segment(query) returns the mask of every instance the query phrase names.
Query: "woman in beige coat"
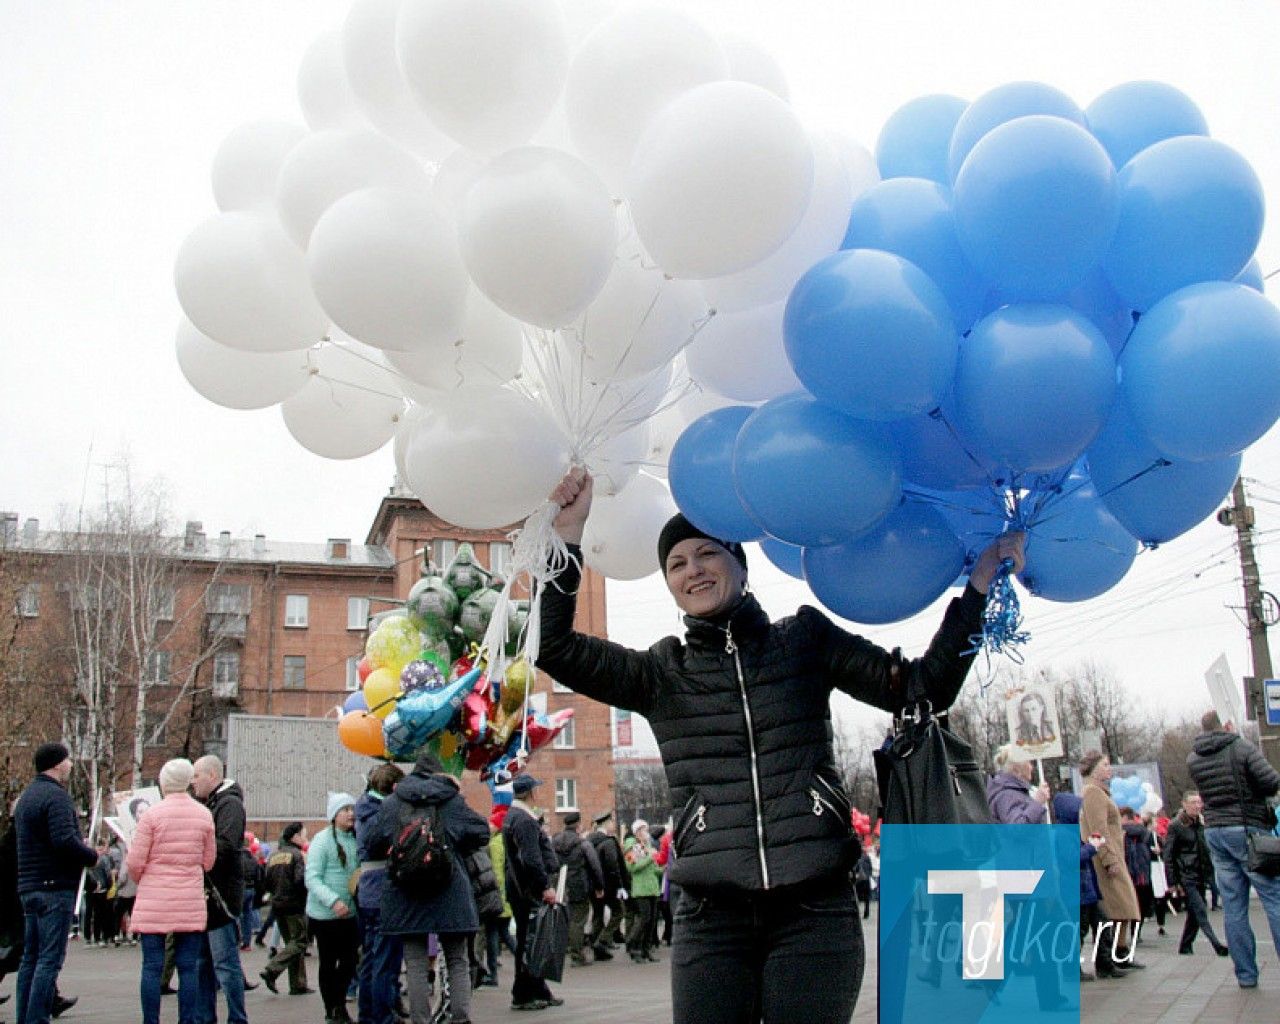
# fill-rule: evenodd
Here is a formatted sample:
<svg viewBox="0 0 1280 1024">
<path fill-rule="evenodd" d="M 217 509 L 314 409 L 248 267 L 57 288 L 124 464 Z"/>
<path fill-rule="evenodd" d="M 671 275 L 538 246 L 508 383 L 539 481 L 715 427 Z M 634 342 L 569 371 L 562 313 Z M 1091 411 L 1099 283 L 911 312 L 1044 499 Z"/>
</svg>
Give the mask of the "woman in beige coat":
<svg viewBox="0 0 1280 1024">
<path fill-rule="evenodd" d="M 1094 863 L 1103 909 L 1119 930 L 1115 957 L 1123 963 L 1127 958 L 1131 939 L 1132 923 L 1139 920 L 1140 914 L 1136 891 L 1129 875 L 1125 859 L 1125 839 L 1118 808 L 1110 796 L 1108 786 L 1112 773 L 1109 759 L 1097 750 L 1084 754 L 1079 766 L 1084 783 L 1082 808 L 1080 814 L 1080 833 L 1083 841 L 1088 841 L 1091 835 L 1101 835 L 1105 841 L 1097 850 Z"/>
</svg>

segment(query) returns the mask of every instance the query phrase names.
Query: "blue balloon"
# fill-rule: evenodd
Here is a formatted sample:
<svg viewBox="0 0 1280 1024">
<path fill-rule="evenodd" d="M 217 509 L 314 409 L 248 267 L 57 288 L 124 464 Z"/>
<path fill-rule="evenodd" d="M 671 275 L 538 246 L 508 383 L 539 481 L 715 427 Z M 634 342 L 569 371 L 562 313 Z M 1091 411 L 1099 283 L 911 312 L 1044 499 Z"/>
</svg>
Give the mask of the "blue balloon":
<svg viewBox="0 0 1280 1024">
<path fill-rule="evenodd" d="M 1175 461 L 1215 459 L 1238 453 L 1266 433 L 1280 414 L 1280 309 L 1248 286 L 1231 282 L 1206 282 L 1186 287 L 1166 297 L 1141 318 L 1120 361 L 1123 394 L 1137 426 L 1163 456 Z"/>
<path fill-rule="evenodd" d="M 972 102 L 958 119 L 949 147 L 948 170 L 950 180 L 955 181 L 965 160 L 978 142 L 993 129 L 1014 119 L 1035 115 L 1045 115 L 1069 120 L 1083 127 L 1087 126 L 1085 115 L 1071 98 L 1054 87 L 1039 82 L 1014 82 L 997 87 Z"/>
<path fill-rule="evenodd" d="M 1203 115 L 1191 99 L 1179 90 L 1165 83 L 1153 81 L 1132 81 L 1114 87 L 1101 94 L 1085 111 L 1088 126 L 1107 151 L 1115 167 L 1120 168 L 1141 150 L 1166 139 L 1186 135 L 1208 136 L 1209 130 Z"/>
<path fill-rule="evenodd" d="M 904 485 L 943 490 L 982 488 L 990 482 L 989 470 L 995 471 L 995 467 L 983 466 L 975 456 L 966 450 L 956 431 L 954 415 L 944 402 L 943 407 L 928 413 L 893 422 L 887 426 L 899 454 Z"/>
<path fill-rule="evenodd" d="M 1264 221 L 1264 199 L 1260 181 L 1248 162 L 1236 151 L 1216 140 L 1197 136 L 1182 136 L 1154 144 L 1131 159 L 1119 173 L 1119 221 L 1103 267 L 1120 297 L 1134 309 L 1145 312 L 1166 295 L 1186 285 L 1211 280 L 1231 281 L 1245 267 L 1258 245 Z"/>
<path fill-rule="evenodd" d="M 1051 471 L 1071 464 L 1101 430 L 1110 412 L 1116 388 L 1115 359 L 1103 335 L 1089 320 L 1065 306 L 1047 305 L 1005 306 L 981 320 L 962 344 L 953 395 L 957 427 L 968 448 L 984 463 L 1006 467 L 1014 473 Z"/>
<path fill-rule="evenodd" d="M 708 535 L 727 541 L 748 541 L 760 539 L 765 533 L 742 505 L 735 488 L 733 472 L 734 447 L 739 430 L 755 409 L 748 406 L 727 406 L 703 415 L 688 425 L 674 444 L 669 459 L 669 481 L 674 499 L 683 514 Z"/>
<path fill-rule="evenodd" d="M 875 155 L 882 178 L 911 177 L 927 179 L 949 186 L 952 179 L 948 166 L 951 139 L 957 122 L 968 106 L 968 101 L 944 93 L 915 98 L 897 109 L 885 122 L 877 141 Z"/>
<path fill-rule="evenodd" d="M 399 700 L 395 713 L 407 731 L 422 744 L 446 728 L 458 712 L 482 671 L 481 667 L 476 667 L 439 690 L 418 690 Z"/>
<path fill-rule="evenodd" d="M 873 527 L 901 500 L 899 464 L 887 435 L 879 426 L 855 420 L 800 392 L 766 402 L 747 419 L 737 435 L 733 463 L 734 478 L 741 503 L 767 533 L 787 543 L 804 546 L 837 544 Z"/>
<path fill-rule="evenodd" d="M 1265 280 L 1261 266 L 1255 256 L 1234 279 L 1237 282 L 1248 286 L 1261 293 L 1265 294 Z"/>
<path fill-rule="evenodd" d="M 1119 197 L 1115 171 L 1103 147 L 1080 125 L 1055 117 L 1030 115 L 1004 124 L 985 135 L 970 153 L 955 182 L 953 202 L 959 239 L 972 264 L 1011 300 L 1049 300 L 1080 284 L 1109 251 L 1119 214 Z"/>
<path fill-rule="evenodd" d="M 900 177 L 877 184 L 860 195 L 854 202 L 842 249 L 878 249 L 893 253 L 913 263 L 925 272 L 941 291 L 951 309 L 957 331 L 967 330 L 977 318 L 985 291 L 985 284 L 962 250 L 957 235 L 949 191 L 935 182 L 917 178 Z"/>
<path fill-rule="evenodd" d="M 1046 504 L 1038 520 L 1029 526 L 1026 553 L 1026 566 L 1019 578 L 1032 593 L 1048 600 L 1070 602 L 1087 600 L 1107 591 L 1123 578 L 1133 563 L 1139 545 L 1097 497 L 1093 487 L 1087 480 L 1073 476 L 1068 481 L 1061 496 Z"/>
<path fill-rule="evenodd" d="M 368 704 L 362 691 L 358 690 L 349 695 L 345 700 L 343 704 L 343 709 L 344 713 L 355 711 L 368 711 Z"/>
<path fill-rule="evenodd" d="M 765 538 L 760 541 L 760 546 L 767 559 L 776 567 L 791 577 L 802 580 L 804 579 L 802 560 L 803 548 L 771 538 Z"/>
<path fill-rule="evenodd" d="M 858 419 L 885 421 L 897 419 L 935 409 L 948 390 L 955 367 L 957 346 L 952 313 L 940 290 L 920 268 L 899 256 L 869 248 L 838 252 L 818 262 L 803 275 L 788 298 L 784 316 L 784 341 L 787 354 L 798 378 L 815 397 Z"/>
<path fill-rule="evenodd" d="M 1124 401 L 1116 401 L 1109 422 L 1086 453 L 1091 478 L 1102 501 L 1126 530 L 1145 544 L 1164 543 L 1184 533 L 1214 512 L 1230 491 L 1239 472 L 1241 461 L 1239 454 L 1200 462 L 1167 462 L 1137 427 Z"/>
<path fill-rule="evenodd" d="M 1003 492 L 990 488 L 983 490 L 953 491 L 926 489 L 913 489 L 907 493 L 907 500 L 930 507 L 940 515 L 965 549 L 965 564 L 972 564 L 979 553 L 1008 528 L 1008 518 L 1005 511 Z"/>
<path fill-rule="evenodd" d="M 964 566 L 965 550 L 937 511 L 915 502 L 903 502 L 878 527 L 861 537 L 841 545 L 804 549 L 803 561 L 805 577 L 818 600 L 835 614 L 859 623 L 879 624 L 897 621 L 918 613 L 943 594 Z"/>
</svg>

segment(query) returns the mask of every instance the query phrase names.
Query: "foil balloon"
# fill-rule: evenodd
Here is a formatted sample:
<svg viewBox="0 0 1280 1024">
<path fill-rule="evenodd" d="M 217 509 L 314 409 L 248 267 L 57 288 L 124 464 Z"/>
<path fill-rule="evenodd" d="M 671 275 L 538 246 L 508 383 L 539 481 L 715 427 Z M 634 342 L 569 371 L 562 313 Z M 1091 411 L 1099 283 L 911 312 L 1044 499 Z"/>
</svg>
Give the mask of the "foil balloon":
<svg viewBox="0 0 1280 1024">
<path fill-rule="evenodd" d="M 533 752 L 550 743 L 574 715 L 574 708 L 565 708 L 550 715 L 534 712 L 527 717 L 525 725 L 528 752 Z"/>
<path fill-rule="evenodd" d="M 445 675 L 435 662 L 423 658 L 411 661 L 402 671 L 400 677 L 400 686 L 405 695 L 422 690 L 433 691 L 443 688 L 446 684 Z"/>
<path fill-rule="evenodd" d="M 512 714 L 518 712 L 523 705 L 532 675 L 528 661 L 522 658 L 507 666 L 502 685 L 500 701 L 502 711 Z"/>
<path fill-rule="evenodd" d="M 464 601 L 475 592 L 485 587 L 487 580 L 485 574 L 476 563 L 473 549 L 470 544 L 464 543 L 459 546 L 456 556 L 446 571 L 444 581 L 454 593 L 459 601 Z"/>
<path fill-rule="evenodd" d="M 401 720 L 414 730 L 424 730 L 428 739 L 445 729 L 457 714 L 470 690 L 474 687 L 481 674 L 480 667 L 472 670 L 441 689 L 433 691 L 419 691 L 400 700 L 398 710 Z"/>
<path fill-rule="evenodd" d="M 397 711 L 393 711 L 383 722 L 383 737 L 387 755 L 398 761 L 413 761 L 428 738 L 425 728 L 418 728 L 404 721 Z"/>
<path fill-rule="evenodd" d="M 421 579 L 410 590 L 405 606 L 409 620 L 423 633 L 433 638 L 446 636 L 456 622 L 460 606 L 458 597 L 441 576 L 432 574 Z"/>
<path fill-rule="evenodd" d="M 489 727 L 489 715 L 493 705 L 491 690 L 487 676 L 480 675 L 472 689 L 463 701 L 461 717 L 461 733 L 466 742 L 476 744 L 483 742 Z"/>
<path fill-rule="evenodd" d="M 483 641 L 493 614 L 500 598 L 500 588 L 486 587 L 470 595 L 463 603 L 459 616 L 459 625 L 467 638 L 476 643 Z"/>
<path fill-rule="evenodd" d="M 453 729 L 446 729 L 426 743 L 426 749 L 437 757 L 447 774 L 460 779 L 465 767 L 464 752 L 466 748 L 462 737 Z"/>
<path fill-rule="evenodd" d="M 366 656 L 374 668 L 388 668 L 398 674 L 408 662 L 414 659 L 422 647 L 422 637 L 417 627 L 405 617 L 396 617 L 384 620 L 370 636 L 366 644 Z"/>
</svg>

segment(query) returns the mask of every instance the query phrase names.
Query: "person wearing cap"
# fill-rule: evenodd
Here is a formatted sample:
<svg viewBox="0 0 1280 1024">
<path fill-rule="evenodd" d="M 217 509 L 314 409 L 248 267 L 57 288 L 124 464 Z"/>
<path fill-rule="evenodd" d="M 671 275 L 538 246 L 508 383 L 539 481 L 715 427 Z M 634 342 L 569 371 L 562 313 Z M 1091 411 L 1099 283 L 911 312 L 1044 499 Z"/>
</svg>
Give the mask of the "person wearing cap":
<svg viewBox="0 0 1280 1024">
<path fill-rule="evenodd" d="M 612 949 L 625 940 L 622 928 L 625 901 L 629 898 L 630 874 L 626 869 L 622 849 L 617 837 L 612 811 L 605 811 L 592 818 L 596 829 L 586 837 L 594 847 L 600 860 L 604 882 L 604 890 L 601 896 L 592 900 L 592 930 L 588 939 L 597 961 L 612 959 Z M 610 940 L 611 931 L 616 939 Z M 609 916 L 606 922 L 606 908 Z"/>
<path fill-rule="evenodd" d="M 480 925 L 465 858 L 489 841 L 488 822 L 466 804 L 457 780 L 445 772 L 439 758 L 424 750 L 418 757 L 412 772 L 398 783 L 371 824 L 367 838 L 369 855 L 385 859 L 396 836 L 411 822 L 434 812 L 433 832 L 447 843 L 452 861 L 448 884 L 439 892 L 423 893 L 401 886 L 389 878 L 384 886 L 381 904 L 381 927 L 384 934 L 402 938 L 412 1024 L 429 1024 L 432 1014 L 429 935 L 436 935 L 446 957 L 453 1024 L 469 1023 L 472 986 L 468 948 Z"/>
<path fill-rule="evenodd" d="M 306 859 L 301 846 L 308 840 L 302 822 L 293 822 L 285 827 L 278 848 L 268 859 L 265 871 L 265 883 L 270 894 L 272 913 L 280 935 L 281 947 L 268 962 L 260 976 L 271 992 L 277 993 L 276 981 L 281 974 L 288 970 L 291 995 L 303 995 L 314 991 L 307 986 L 304 958 L 308 942 L 306 912 L 308 896 L 305 879 Z"/>
<path fill-rule="evenodd" d="M 48 1024 L 53 1009 L 57 979 L 63 964 L 74 915 L 76 891 L 82 871 L 96 864 L 99 854 L 81 838 L 75 806 L 65 788 L 73 770 L 67 747 L 53 741 L 37 747 L 34 757 L 35 776 L 19 799 L 14 814 L 17 843 L 18 894 L 25 918 L 22 958 L 17 979 L 17 1019 L 28 1024 Z"/>
<path fill-rule="evenodd" d="M 540 1010 L 564 1003 L 561 998 L 553 996 L 545 980 L 530 973 L 525 964 L 525 953 L 532 915 L 539 902 L 554 904 L 556 900 L 555 879 L 559 869 L 559 862 L 549 840 L 538 822 L 538 812 L 528 801 L 541 780 L 522 773 L 512 781 L 513 800 L 502 826 L 505 855 L 506 894 L 516 923 L 515 975 L 512 988 L 512 1008 L 519 1010 Z"/>
<path fill-rule="evenodd" d="M 348 1024 L 351 1020 L 346 1008 L 346 994 L 356 970 L 359 946 L 359 933 L 353 894 L 353 879 L 360 863 L 354 831 L 355 798 L 348 793 L 330 792 L 327 800 L 326 815 L 329 825 L 314 838 L 308 850 L 304 876 L 307 889 L 306 913 L 311 935 L 315 938 L 319 962 L 319 987 L 325 1009 L 325 1023 Z"/>
<path fill-rule="evenodd" d="M 578 811 L 567 811 L 562 816 L 563 830 L 554 837 L 552 844 L 561 864 L 567 868 L 565 897 L 570 913 L 568 954 L 571 964 L 584 967 L 590 963 L 584 952 L 585 931 L 593 897 L 603 897 L 604 880 L 599 859 L 594 847 L 579 832 L 581 817 Z"/>
<path fill-rule="evenodd" d="M 847 1024 L 856 1004 L 866 959 L 850 872 L 858 850 L 831 745 L 830 697 L 833 689 L 892 714 L 903 710 L 909 692 L 920 689 L 938 712 L 953 704 L 973 660 L 971 636 L 980 632 L 986 592 L 1006 558 L 1021 570 L 1024 536 L 1014 531 L 995 539 L 977 558 L 963 593 L 951 602 L 926 653 L 913 661 L 845 631 L 814 607 L 773 623 L 748 589 L 747 557 L 741 544 L 712 536 L 678 514 L 665 525 L 658 540 L 658 566 L 685 623 L 685 639 L 669 637 L 643 652 L 574 631 L 583 532 L 592 504 L 592 480 L 580 467 L 566 474 L 549 498 L 561 507 L 554 528 L 570 550 L 570 563 L 542 593 L 539 668 L 578 693 L 646 716 L 657 738 L 672 795 L 675 861 L 670 879 L 683 890 L 675 921 L 671 977 L 675 1024 L 747 1020 L 749 1016 Z"/>
</svg>

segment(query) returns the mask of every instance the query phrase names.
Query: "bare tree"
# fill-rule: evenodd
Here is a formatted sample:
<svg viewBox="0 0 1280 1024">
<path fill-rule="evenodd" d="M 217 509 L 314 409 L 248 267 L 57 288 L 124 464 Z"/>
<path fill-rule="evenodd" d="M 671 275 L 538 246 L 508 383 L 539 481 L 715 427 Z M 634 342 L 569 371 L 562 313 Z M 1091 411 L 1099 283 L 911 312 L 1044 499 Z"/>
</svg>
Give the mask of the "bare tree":
<svg viewBox="0 0 1280 1024">
<path fill-rule="evenodd" d="M 1092 661 L 1086 661 L 1064 672 L 1058 684 L 1059 706 L 1063 732 L 1069 743 L 1068 755 L 1077 760 L 1085 751 L 1079 748 L 1079 737 L 1084 730 L 1102 730 L 1104 737 L 1105 754 L 1115 763 L 1154 760 L 1159 747 L 1163 724 L 1160 718 L 1139 712 L 1131 695 L 1111 668 Z"/>
<path fill-rule="evenodd" d="M 625 824 L 637 817 L 642 817 L 654 824 L 665 821 L 673 811 L 665 770 L 660 762 L 643 761 L 634 763 L 621 761 L 616 763 L 614 798 L 621 824 Z"/>
<path fill-rule="evenodd" d="M 832 748 L 836 766 L 846 793 L 854 807 L 875 818 L 880 804 L 873 752 L 882 745 L 890 726 L 890 718 L 886 715 L 881 723 L 875 724 L 864 723 L 855 729 L 837 720 L 833 730 Z"/>
</svg>

